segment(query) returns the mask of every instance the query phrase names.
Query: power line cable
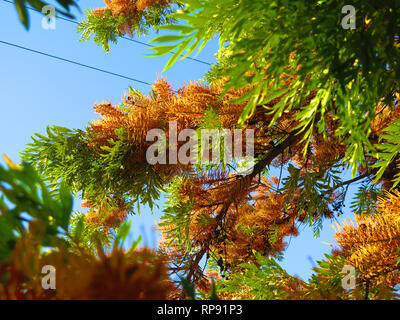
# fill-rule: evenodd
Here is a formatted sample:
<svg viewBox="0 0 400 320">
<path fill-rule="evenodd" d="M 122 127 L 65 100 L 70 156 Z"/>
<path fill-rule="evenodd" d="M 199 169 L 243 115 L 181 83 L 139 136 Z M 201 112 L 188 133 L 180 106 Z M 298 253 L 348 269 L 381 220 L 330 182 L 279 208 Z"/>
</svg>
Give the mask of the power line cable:
<svg viewBox="0 0 400 320">
<path fill-rule="evenodd" d="M 155 46 L 153 46 L 147 43 L 137 40 L 125 36 L 121 36 L 120 38 L 139 44 L 149 47 L 150 48 Z M 208 62 L 198 59 L 190 57 L 185 58 L 196 62 L 211 66 L 212 64 Z M 57 16 L 57 19 L 60 19 L 77 25 L 80 24 L 76 21 L 66 18 Z M 42 13 L 40 11 L 35 8 L 33 8 L 29 6 L 27 6 L 27 9 L 40 13 Z M 14 4 L 14 2 L 9 0 L 2 0 L 7 3 Z M 171 52 L 171 54 L 174 54 L 174 52 Z M 179 55 L 182 56 L 184 55 Z"/>
<path fill-rule="evenodd" d="M 58 16 L 55 18 L 67 21 L 71 23 L 78 24 L 76 21 L 66 18 Z M 31 7 L 27 5 L 26 6 L 27 9 L 40 13 L 41 14 L 43 13 L 35 8 Z M 2 0 L 5 2 L 11 4 L 15 4 L 14 1 L 6 0 Z"/>
<path fill-rule="evenodd" d="M 0 39 L 0 43 L 10 46 L 25 50 L 31 52 L 49 57 L 66 62 L 80 66 L 84 67 L 101 72 L 115 76 L 133 81 L 151 86 L 152 85 L 148 82 L 133 78 L 116 73 L 112 72 L 106 70 L 91 66 L 78 62 L 53 55 L 40 51 L 29 48 L 12 43 L 1 40 Z"/>
</svg>

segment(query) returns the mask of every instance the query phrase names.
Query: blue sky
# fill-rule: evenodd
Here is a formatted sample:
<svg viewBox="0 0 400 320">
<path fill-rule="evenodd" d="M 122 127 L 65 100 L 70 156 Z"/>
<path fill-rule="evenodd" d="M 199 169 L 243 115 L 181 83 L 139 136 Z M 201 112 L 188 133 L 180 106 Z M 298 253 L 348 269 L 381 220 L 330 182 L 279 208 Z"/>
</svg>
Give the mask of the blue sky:
<svg viewBox="0 0 400 320">
<path fill-rule="evenodd" d="M 95 71 L 5 45 L 0 42 L 0 152 L 6 154 L 17 163 L 20 159 L 19 154 L 30 141 L 30 137 L 36 132 L 44 133 L 47 125 L 55 125 L 73 128 L 84 128 L 88 122 L 97 118 L 92 107 L 97 103 L 104 101 L 119 103 L 125 90 L 130 86 L 146 93 L 150 90 L 149 86 Z M 153 52 L 144 46 L 121 38 L 117 45 L 111 45 L 111 53 L 107 54 L 92 41 L 80 42 L 80 36 L 76 30 L 76 25 L 62 20 L 56 20 L 56 30 L 44 30 L 41 25 L 41 17 L 38 13 L 30 11 L 31 25 L 28 33 L 19 21 L 13 5 L 0 0 L 0 20 L 2 24 L 0 31 L 0 41 L 5 41 L 116 73 L 151 83 L 157 79 L 166 63 L 168 56 L 152 58 L 142 56 Z M 330 252 L 329 246 L 321 242 L 334 242 L 331 221 L 326 221 L 321 236 L 317 239 L 313 237 L 312 229 L 308 227 L 301 228 L 301 235 L 291 239 L 282 264 L 289 273 L 298 275 L 306 280 L 310 276 L 312 264 L 310 258 L 315 261 L 323 258 L 323 254 Z M 162 75 L 176 88 L 191 80 L 202 79 L 209 66 L 186 59 L 177 63 Z M 161 210 L 156 210 L 153 215 L 145 208 L 140 216 L 132 216 L 132 238 L 142 234 L 144 243 L 152 245 L 156 240 L 156 235 L 151 231 L 155 220 L 161 215 Z M 212 40 L 196 58 L 209 62 L 215 62 L 214 54 L 217 49 L 217 40 Z M 84 9 L 104 6 L 102 0 L 80 1 L 80 7 Z M 338 217 L 339 221 L 352 216 L 347 205 L 344 216 Z M 154 33 L 139 40 L 146 42 L 154 37 Z M 83 16 L 78 11 L 74 10 L 77 20 L 81 20 Z M 75 209 L 81 208 L 78 198 L 74 205 Z M 354 191 L 354 187 L 349 187 L 349 195 Z"/>
</svg>

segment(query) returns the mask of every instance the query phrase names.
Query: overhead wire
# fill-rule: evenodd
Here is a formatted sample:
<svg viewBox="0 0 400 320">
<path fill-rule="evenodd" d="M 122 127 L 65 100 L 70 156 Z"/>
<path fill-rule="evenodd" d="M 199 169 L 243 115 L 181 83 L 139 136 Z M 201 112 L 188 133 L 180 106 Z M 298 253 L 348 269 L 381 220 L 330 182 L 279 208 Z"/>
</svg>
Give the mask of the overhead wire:
<svg viewBox="0 0 400 320">
<path fill-rule="evenodd" d="M 149 47 L 150 48 L 155 46 L 153 46 L 145 42 L 140 41 L 129 37 L 123 36 L 120 37 L 120 38 L 139 44 Z M 211 66 L 212 64 L 208 62 L 198 59 L 190 57 L 185 58 L 199 63 L 200 63 Z M 57 16 L 57 19 L 60 19 L 77 25 L 80 23 L 79 22 L 63 17 Z M 27 9 L 40 13 L 42 13 L 40 11 L 35 8 L 33 8 L 29 6 L 27 6 Z M 10 0 L 2 0 L 5 2 L 10 4 L 14 4 L 14 2 Z M 174 52 L 171 52 L 171 54 L 174 54 Z M 182 56 L 184 55 L 179 55 Z"/>
<path fill-rule="evenodd" d="M 31 52 L 56 59 L 59 60 L 73 64 L 84 67 L 104 73 L 108 74 L 129 80 L 151 86 L 152 85 L 148 82 L 130 77 L 124 75 L 109 71 L 99 68 L 88 65 L 75 61 L 64 58 L 46 53 L 46 52 L 36 50 L 19 45 L 13 43 L 0 40 L 0 43 L 10 46 L 25 50 Z"/>
</svg>

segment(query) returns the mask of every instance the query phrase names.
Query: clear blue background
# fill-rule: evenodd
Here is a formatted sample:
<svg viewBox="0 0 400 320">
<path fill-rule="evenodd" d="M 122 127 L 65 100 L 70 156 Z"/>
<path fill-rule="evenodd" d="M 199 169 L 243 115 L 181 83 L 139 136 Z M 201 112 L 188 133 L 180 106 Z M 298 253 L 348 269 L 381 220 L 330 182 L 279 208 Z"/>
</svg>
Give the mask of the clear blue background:
<svg viewBox="0 0 400 320">
<path fill-rule="evenodd" d="M 0 152 L 6 154 L 16 162 L 20 161 L 19 154 L 30 141 L 30 137 L 36 132 L 44 133 L 47 125 L 57 125 L 72 128 L 84 128 L 88 122 L 97 118 L 92 107 L 97 103 L 108 101 L 116 104 L 120 102 L 124 91 L 129 85 L 145 93 L 149 93 L 149 86 L 102 73 L 9 46 L 0 43 Z M 31 26 L 28 33 L 19 21 L 15 8 L 12 4 L 0 0 L 0 40 L 9 42 L 78 62 L 152 83 L 162 74 L 176 89 L 188 81 L 202 79 L 209 66 L 187 59 L 178 62 L 166 72 L 161 74 L 169 56 L 156 58 L 142 57 L 153 52 L 144 46 L 121 38 L 117 45 L 111 45 L 111 54 L 107 54 L 92 41 L 82 42 L 74 24 L 58 19 L 55 30 L 44 30 L 41 25 L 42 16 L 30 10 Z M 290 274 L 300 276 L 306 281 L 311 274 L 311 268 L 325 253 L 329 253 L 331 248 L 322 242 L 332 243 L 334 231 L 330 225 L 332 221 L 326 220 L 320 238 L 314 238 L 312 229 L 306 226 L 302 227 L 298 237 L 287 239 L 289 245 L 281 264 Z M 140 216 L 132 216 L 132 239 L 142 235 L 143 244 L 155 246 L 158 236 L 153 230 L 154 222 L 161 216 L 162 198 L 159 207 L 152 215 L 146 207 Z M 217 50 L 217 40 L 212 40 L 197 58 L 209 62 L 215 62 L 214 54 Z M 105 6 L 101 0 L 79 1 L 80 8 L 85 9 Z M 352 217 L 347 200 L 345 215 L 338 218 L 340 222 L 345 218 Z M 83 14 L 73 10 L 78 21 L 83 20 Z M 154 33 L 139 40 L 146 42 L 154 37 Z M 80 202 L 77 198 L 74 205 L 75 210 L 80 210 Z M 349 190 L 349 196 L 355 191 L 353 185 Z"/>
</svg>

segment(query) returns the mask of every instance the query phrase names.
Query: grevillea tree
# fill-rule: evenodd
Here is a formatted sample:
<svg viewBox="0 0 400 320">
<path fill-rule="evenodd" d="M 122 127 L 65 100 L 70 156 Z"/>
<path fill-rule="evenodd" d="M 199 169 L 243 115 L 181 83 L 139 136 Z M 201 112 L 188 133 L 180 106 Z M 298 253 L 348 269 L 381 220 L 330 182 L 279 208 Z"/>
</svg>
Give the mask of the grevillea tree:
<svg viewBox="0 0 400 320">
<path fill-rule="evenodd" d="M 182 1 L 140 0 L 106 0 L 106 7 L 87 12 L 87 19 L 78 26 L 84 40 L 93 37 L 105 50 L 122 35 L 138 36 L 152 27 L 165 33 L 152 41 L 155 56 L 173 53 L 165 68 L 170 68 L 180 57 L 185 58 L 217 36 L 219 40 L 218 60 L 206 74 L 205 81 L 191 82 L 176 89 L 163 79 L 156 80 L 149 95 L 129 89 L 122 102 L 116 105 L 104 103 L 94 106 L 101 118 L 90 123 L 85 130 L 49 127 L 46 136 L 36 134 L 30 147 L 23 152 L 23 158 L 37 169 L 52 187 L 61 180 L 76 194 L 81 193 L 89 212 L 76 221 L 102 233 L 102 245 L 141 204 L 152 206 L 162 192 L 166 192 L 167 201 L 158 227 L 163 237 L 158 254 L 167 260 L 172 279 L 183 278 L 184 291 L 178 283 L 169 292 L 168 298 L 198 297 L 206 298 L 215 293 L 221 298 L 268 299 L 395 299 L 400 277 L 399 271 L 400 219 L 398 183 L 400 179 L 398 163 L 400 148 L 399 94 L 400 54 L 399 47 L 400 1 L 353 1 L 355 28 L 344 29 L 343 1 L 335 0 L 304 1 L 290 0 L 263 1 L 259 0 L 186 0 Z M 145 138 L 153 128 L 165 132 L 166 144 L 173 142 L 168 126 L 175 123 L 178 132 L 187 129 L 233 129 L 253 130 L 254 160 L 249 171 L 238 173 L 239 159 L 222 157 L 218 163 L 149 163 L 146 153 L 153 142 Z M 299 225 L 310 224 L 318 236 L 323 220 L 341 216 L 346 197 L 351 196 L 355 220 L 337 226 L 332 252 L 314 268 L 315 273 L 307 282 L 286 273 L 276 261 L 285 253 L 287 236 L 297 236 Z M 343 268 L 348 265 L 355 268 L 357 280 L 353 287 L 343 286 Z M 360 182 L 358 193 L 347 195 L 348 186 Z M 343 179 L 344 171 L 353 174 L 350 179 Z M 271 171 L 280 172 L 276 178 Z"/>
</svg>

